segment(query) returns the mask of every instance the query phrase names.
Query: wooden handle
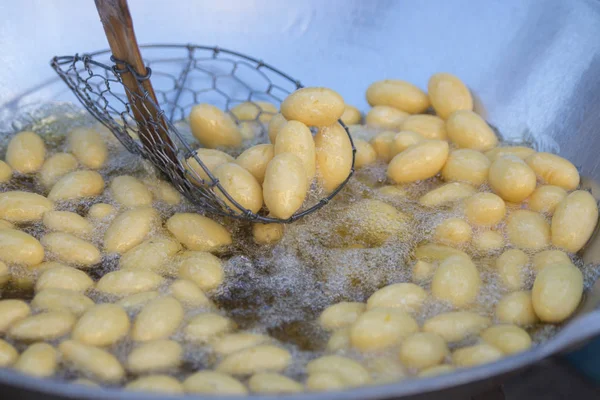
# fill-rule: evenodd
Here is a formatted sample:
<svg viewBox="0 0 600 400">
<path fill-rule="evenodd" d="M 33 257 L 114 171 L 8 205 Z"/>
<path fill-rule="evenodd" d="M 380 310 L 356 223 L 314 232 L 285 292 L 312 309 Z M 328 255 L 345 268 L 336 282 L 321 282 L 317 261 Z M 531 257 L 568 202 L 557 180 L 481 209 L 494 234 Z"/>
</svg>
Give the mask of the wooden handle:
<svg viewBox="0 0 600 400">
<path fill-rule="evenodd" d="M 134 75 L 130 73 L 123 73 L 121 77 L 124 84 L 128 90 L 127 95 L 135 118 L 138 122 L 141 144 L 150 152 L 156 152 L 155 143 L 165 143 L 164 150 L 169 159 L 177 164 L 177 159 L 173 144 L 167 133 L 167 125 L 162 117 L 158 117 L 158 111 L 151 101 L 158 105 L 154 91 L 149 79 L 139 83 Z M 147 76 L 147 70 L 145 66 L 138 46 L 128 5 L 126 0 L 95 0 L 96 7 L 103 25 L 105 33 L 114 57 L 132 66 L 139 76 Z M 157 125 L 143 123 L 150 120 L 156 121 Z M 144 97 L 144 90 L 149 94 L 149 100 Z M 117 63 L 117 68 L 122 69 L 126 66 Z"/>
</svg>

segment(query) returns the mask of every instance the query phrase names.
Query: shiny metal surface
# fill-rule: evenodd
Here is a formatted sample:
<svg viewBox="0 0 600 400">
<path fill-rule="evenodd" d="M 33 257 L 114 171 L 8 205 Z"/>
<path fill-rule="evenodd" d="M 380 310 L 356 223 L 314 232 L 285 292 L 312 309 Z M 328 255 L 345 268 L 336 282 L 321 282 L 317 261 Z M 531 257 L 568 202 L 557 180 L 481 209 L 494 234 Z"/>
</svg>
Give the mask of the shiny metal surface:
<svg viewBox="0 0 600 400">
<path fill-rule="evenodd" d="M 310 0 L 295 2 L 276 0 L 165 1 L 129 0 L 140 42 L 191 42 L 237 49 L 265 60 L 301 80 L 304 85 L 327 85 L 340 92 L 348 102 L 366 110 L 365 89 L 372 80 L 387 78 L 405 79 L 425 88 L 428 77 L 434 72 L 445 71 L 459 75 L 475 93 L 480 111 L 508 139 L 531 139 L 541 148 L 558 152 L 574 161 L 591 180 L 588 185 L 599 199 L 600 165 L 600 6 L 597 0 L 489 0 L 417 1 Z M 44 1 L 23 0 L 18 2 L 3 1 L 0 5 L 0 61 L 3 67 L 0 77 L 0 105 L 2 116 L 9 116 L 20 105 L 53 98 L 68 99 L 60 82 L 47 84 L 24 95 L 32 86 L 53 77 L 47 61 L 54 55 L 106 48 L 101 26 L 92 5 L 87 2 L 66 0 Z M 529 351 L 492 364 L 435 378 L 323 395 L 301 395 L 288 398 L 367 399 L 429 396 L 434 393 L 440 398 L 459 393 L 465 394 L 500 382 L 510 373 L 597 335 L 600 331 L 600 285 L 598 281 L 581 309 L 582 313 L 550 341 Z M 145 396 L 30 379 L 7 371 L 0 371 L 0 383 L 14 387 L 19 394 L 53 393 L 53 398 L 140 399 Z M 597 235 L 584 254 L 585 262 L 600 263 L 600 239 Z"/>
</svg>

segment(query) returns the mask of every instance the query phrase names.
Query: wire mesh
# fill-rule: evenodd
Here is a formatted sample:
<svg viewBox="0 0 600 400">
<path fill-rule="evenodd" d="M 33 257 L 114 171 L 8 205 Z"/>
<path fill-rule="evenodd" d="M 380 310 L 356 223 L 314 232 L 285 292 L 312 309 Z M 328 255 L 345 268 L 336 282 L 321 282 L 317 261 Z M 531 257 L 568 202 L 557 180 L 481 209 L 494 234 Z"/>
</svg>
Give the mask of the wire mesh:
<svg viewBox="0 0 600 400">
<path fill-rule="evenodd" d="M 255 213 L 241 206 L 222 186 L 202 160 L 194 152 L 201 146 L 185 128 L 189 126 L 187 118 L 193 106 L 202 103 L 209 103 L 226 111 L 253 138 L 245 141 L 245 146 L 268 141 L 266 121 L 275 113 L 261 107 L 260 102 L 270 102 L 278 108 L 287 95 L 303 86 L 300 82 L 260 60 L 226 49 L 188 44 L 184 45 L 151 45 L 141 46 L 148 74 L 141 77 L 132 67 L 112 57 L 109 50 L 79 55 L 54 57 L 51 61 L 52 67 L 73 92 L 81 103 L 95 118 L 109 129 L 130 152 L 146 158 L 163 173 L 183 195 L 206 211 L 235 218 L 267 223 L 290 223 L 323 207 L 343 188 L 354 172 L 354 158 L 355 148 L 347 128 L 340 119 L 352 145 L 353 158 L 351 171 L 346 179 L 333 192 L 310 205 L 305 205 L 287 220 L 265 215 L 264 209 Z M 257 107 L 252 119 L 241 120 L 230 110 L 241 103 L 249 103 Z M 133 74 L 138 86 L 137 94 L 122 83 L 125 74 Z M 156 97 L 156 103 L 142 84 L 150 77 Z M 196 165 L 200 167 L 208 179 L 202 179 Z M 116 64 L 125 65 L 121 70 Z"/>
</svg>

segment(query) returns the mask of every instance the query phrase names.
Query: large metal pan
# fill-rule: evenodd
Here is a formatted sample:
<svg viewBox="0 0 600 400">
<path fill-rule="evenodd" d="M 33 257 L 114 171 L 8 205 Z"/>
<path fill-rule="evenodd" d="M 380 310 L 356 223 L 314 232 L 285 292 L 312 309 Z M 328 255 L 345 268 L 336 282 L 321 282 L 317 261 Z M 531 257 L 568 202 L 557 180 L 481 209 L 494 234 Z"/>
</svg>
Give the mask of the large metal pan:
<svg viewBox="0 0 600 400">
<path fill-rule="evenodd" d="M 328 85 L 339 91 L 349 103 L 365 109 L 364 91 L 370 82 L 384 77 L 406 79 L 424 87 L 429 75 L 440 70 L 455 73 L 468 83 L 476 96 L 478 109 L 507 139 L 530 138 L 542 148 L 556 151 L 575 162 L 588 179 L 584 184 L 600 199 L 600 157 L 600 8 L 600 2 L 593 0 L 500 1 L 436 0 L 425 2 L 403 1 L 311 0 L 295 3 L 276 0 L 253 1 L 239 0 L 169 2 L 148 0 L 129 0 L 141 42 L 199 42 L 237 49 L 264 59 L 311 85 Z M 51 79 L 53 73 L 46 63 L 53 55 L 106 47 L 93 5 L 62 1 L 37 2 L 24 0 L 2 4 L 0 66 L 0 120 L 9 121 L 11 115 L 29 104 L 55 99 L 71 100 L 61 83 Z M 553 339 L 528 351 L 492 364 L 457 372 L 450 375 L 335 393 L 291 396 L 287 398 L 334 399 L 448 398 L 474 394 L 504 382 L 509 376 L 547 357 L 579 345 L 600 334 L 600 285 L 598 281 L 588 293 L 576 316 Z M 30 378 L 5 370 L 0 370 L 0 392 L 3 398 L 90 399 L 142 399 L 150 396 Z M 600 235 L 596 235 L 582 253 L 586 263 L 600 263 Z"/>
</svg>

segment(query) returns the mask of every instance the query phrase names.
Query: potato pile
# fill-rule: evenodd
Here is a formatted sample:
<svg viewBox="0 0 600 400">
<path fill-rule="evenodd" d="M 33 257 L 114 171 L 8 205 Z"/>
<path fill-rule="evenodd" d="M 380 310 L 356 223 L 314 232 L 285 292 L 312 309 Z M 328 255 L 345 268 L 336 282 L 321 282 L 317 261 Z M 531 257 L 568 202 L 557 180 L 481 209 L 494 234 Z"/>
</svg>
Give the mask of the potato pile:
<svg viewBox="0 0 600 400">
<path fill-rule="evenodd" d="M 526 350 L 536 343 L 531 333 L 542 324 L 559 324 L 572 316 L 581 300 L 585 282 L 577 255 L 594 231 L 598 217 L 597 202 L 588 191 L 579 189 L 580 175 L 572 163 L 562 157 L 520 146 L 501 145 L 493 130 L 474 111 L 470 90 L 456 77 L 442 72 L 429 79 L 428 94 L 406 81 L 388 80 L 373 83 L 365 94 L 371 107 L 362 126 L 362 114 L 329 88 L 302 88 L 285 99 L 280 109 L 266 102 L 244 103 L 226 112 L 205 103 L 194 106 L 188 119 L 192 133 L 202 146 L 195 152 L 239 204 L 255 213 L 265 207 L 270 215 L 286 219 L 300 209 L 313 188 L 328 193 L 347 178 L 353 160 L 350 142 L 338 119 L 350 126 L 355 144 L 358 175 L 328 208 L 288 227 L 214 219 L 196 212 L 169 183 L 156 178 L 146 169 L 130 171 L 110 162 L 125 151 L 108 133 L 96 126 L 72 128 L 64 141 L 47 142 L 35 132 L 24 131 L 12 136 L 0 165 L 0 365 L 32 376 L 65 379 L 74 384 L 122 386 L 127 390 L 172 393 L 245 394 L 337 390 L 441 374 L 493 361 Z M 314 336 L 298 328 L 289 335 L 307 335 L 308 349 L 270 329 L 236 319 L 237 306 L 223 301 L 236 286 L 242 261 L 248 278 L 259 264 L 266 272 L 264 286 L 281 284 L 280 292 L 269 293 L 256 281 L 250 283 L 270 301 L 253 313 L 295 314 L 282 305 L 315 301 L 313 315 L 297 322 Z M 381 262 L 340 290 L 326 285 L 388 252 L 396 252 L 396 264 Z M 243 148 L 257 134 L 257 123 L 266 126 L 271 143 Z M 378 268 L 398 272 L 380 282 L 362 282 L 379 275 Z M 192 158 L 187 165 L 202 181 L 208 175 Z M 290 261 L 311 266 L 296 276 Z M 312 274 L 312 287 L 303 286 L 302 277 Z"/>
<path fill-rule="evenodd" d="M 245 209 L 257 213 L 265 205 L 270 215 L 282 219 L 288 219 L 302 207 L 315 176 L 320 187 L 327 193 L 334 191 L 349 176 L 352 166 L 352 145 L 343 127 L 338 122 L 345 110 L 344 101 L 338 93 L 326 88 L 303 88 L 289 95 L 281 105 L 281 114 L 272 104 L 265 102 L 246 102 L 233 107 L 231 112 L 241 124 L 236 126 L 235 119 L 213 105 L 201 104 L 192 108 L 189 118 L 192 134 L 204 147 L 196 150 L 195 155 L 209 170 L 236 202 Z M 268 124 L 269 139 L 273 143 L 256 145 L 247 149 L 234 160 L 230 155 L 217 149 L 239 149 L 244 140 L 251 139 L 257 127 L 249 130 L 252 124 Z M 198 183 L 209 180 L 209 176 L 193 156 L 187 160 L 187 167 Z M 219 197 L 235 212 L 241 212 L 220 190 L 215 189 Z M 314 139 L 309 127 L 319 127 Z"/>
</svg>

